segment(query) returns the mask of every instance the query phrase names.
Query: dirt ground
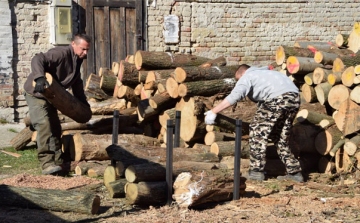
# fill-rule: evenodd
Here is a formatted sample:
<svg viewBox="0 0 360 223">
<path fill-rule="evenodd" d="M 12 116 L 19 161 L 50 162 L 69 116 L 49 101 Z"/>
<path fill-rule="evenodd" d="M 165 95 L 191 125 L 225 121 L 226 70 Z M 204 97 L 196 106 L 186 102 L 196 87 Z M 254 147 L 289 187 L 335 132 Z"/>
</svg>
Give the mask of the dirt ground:
<svg viewBox="0 0 360 223">
<path fill-rule="evenodd" d="M 52 189 L 90 191 L 101 197 L 101 207 L 97 214 L 91 215 L 72 212 L 60 212 L 3 206 L 0 207 L 0 222 L 12 223 L 17 222 L 136 222 L 154 222 L 158 223 L 179 222 L 266 222 L 307 222 L 311 223 L 322 222 L 360 222 L 359 210 L 360 206 L 358 179 L 355 173 L 344 177 L 336 177 L 313 173 L 305 183 L 297 183 L 290 181 L 279 181 L 275 179 L 269 179 L 263 182 L 250 181 L 246 182 L 247 187 L 245 195 L 238 200 L 212 204 L 200 209 L 189 209 L 179 208 L 175 203 L 169 206 L 153 207 L 139 207 L 126 204 L 125 198 L 109 199 L 106 189 L 103 185 L 102 181 L 82 176 L 70 177 L 46 176 L 35 176 L 27 174 L 20 174 L 0 180 L 0 184 L 4 184 L 16 186 Z"/>
</svg>

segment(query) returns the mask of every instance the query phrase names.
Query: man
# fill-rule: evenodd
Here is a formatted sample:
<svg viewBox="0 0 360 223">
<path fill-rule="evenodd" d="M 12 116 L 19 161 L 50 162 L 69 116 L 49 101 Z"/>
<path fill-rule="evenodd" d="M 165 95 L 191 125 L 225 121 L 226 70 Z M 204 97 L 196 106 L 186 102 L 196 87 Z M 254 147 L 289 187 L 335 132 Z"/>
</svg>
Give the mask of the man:
<svg viewBox="0 0 360 223">
<path fill-rule="evenodd" d="M 303 182 L 303 178 L 299 161 L 294 156 L 291 152 L 288 144 L 289 136 L 293 121 L 299 109 L 300 104 L 299 91 L 292 81 L 285 75 L 267 68 L 256 68 L 243 64 L 238 67 L 235 77 L 238 81 L 230 94 L 214 108 L 206 112 L 205 124 L 214 124 L 217 114 L 226 108 L 234 104 L 247 96 L 251 100 L 258 103 L 258 107 L 250 127 L 249 139 L 250 151 L 250 169 L 248 178 L 261 181 L 265 179 L 264 168 L 266 161 L 265 156 L 268 140 L 270 137 L 277 147 L 279 156 L 282 161 L 285 165 L 288 174 L 284 176 L 279 176 L 278 179 L 290 179 L 299 182 Z"/>
<path fill-rule="evenodd" d="M 90 37 L 84 34 L 78 34 L 73 37 L 71 44 L 67 46 L 58 46 L 51 49 L 45 53 L 36 54 L 32 59 L 31 64 L 31 71 L 24 85 L 25 95 L 26 100 L 29 107 L 29 114 L 32 125 L 37 132 L 37 143 L 38 157 L 42 170 L 42 174 L 58 174 L 64 169 L 63 160 L 63 155 L 61 149 L 61 126 L 56 108 L 45 99 L 42 94 L 48 84 L 45 77 L 45 73 L 50 73 L 54 79 L 58 81 L 65 89 L 71 88 L 74 96 L 84 103 L 89 106 L 83 88 L 83 82 L 81 78 L 80 69 L 81 65 L 89 50 L 91 40 Z M 32 85 L 35 80 L 35 87 Z"/>
</svg>

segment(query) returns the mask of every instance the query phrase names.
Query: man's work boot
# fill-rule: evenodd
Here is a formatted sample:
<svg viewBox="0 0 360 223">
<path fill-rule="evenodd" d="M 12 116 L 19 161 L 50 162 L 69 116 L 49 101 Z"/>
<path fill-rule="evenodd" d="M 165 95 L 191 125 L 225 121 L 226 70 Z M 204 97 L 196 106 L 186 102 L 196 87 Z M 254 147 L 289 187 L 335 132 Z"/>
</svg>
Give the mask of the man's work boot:
<svg viewBox="0 0 360 223">
<path fill-rule="evenodd" d="M 60 166 L 58 166 L 53 164 L 51 165 L 50 165 L 44 169 L 42 170 L 42 174 L 46 175 L 50 175 L 55 174 L 61 171 L 62 171 L 62 167 Z"/>
<path fill-rule="evenodd" d="M 253 171 L 249 171 L 249 174 L 247 178 L 250 180 L 252 180 L 263 181 L 265 178 L 265 176 L 263 172 Z"/>
<path fill-rule="evenodd" d="M 278 176 L 277 179 L 280 180 L 292 180 L 300 183 L 304 182 L 304 179 L 301 172 L 296 172 L 298 173 L 288 174 L 284 176 Z"/>
</svg>

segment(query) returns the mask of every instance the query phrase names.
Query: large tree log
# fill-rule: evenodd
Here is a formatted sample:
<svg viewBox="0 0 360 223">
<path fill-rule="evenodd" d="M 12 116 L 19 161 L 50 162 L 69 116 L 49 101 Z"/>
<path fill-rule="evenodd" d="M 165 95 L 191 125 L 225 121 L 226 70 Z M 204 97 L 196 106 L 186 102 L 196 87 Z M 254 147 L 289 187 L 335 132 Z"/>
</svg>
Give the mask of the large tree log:
<svg viewBox="0 0 360 223">
<path fill-rule="evenodd" d="M 286 65 L 287 69 L 290 74 L 294 74 L 298 75 L 305 74 L 312 72 L 318 67 L 323 67 L 323 65 L 315 62 L 316 61 L 312 58 L 304 57 L 299 57 L 291 56 L 287 58 Z"/>
<path fill-rule="evenodd" d="M 142 51 L 140 50 L 135 53 L 135 65 L 138 70 L 143 68 L 148 69 L 169 69 L 178 67 L 183 66 L 198 66 L 208 61 L 208 58 L 201 57 L 193 55 L 181 54 L 173 54 L 165 52 L 158 52 Z"/>
<path fill-rule="evenodd" d="M 129 204 L 135 204 L 143 206 L 154 205 L 161 205 L 165 203 L 166 201 L 166 185 L 167 185 L 165 181 L 160 181 L 162 182 L 140 182 L 136 184 L 137 183 L 128 183 L 126 186 L 126 198 Z"/>
<path fill-rule="evenodd" d="M 307 48 L 315 52 L 315 51 L 324 50 L 328 50 L 332 49 L 336 47 L 333 43 L 329 42 L 321 42 L 303 41 L 298 41 L 294 43 L 294 47 L 303 48 Z"/>
<path fill-rule="evenodd" d="M 66 191 L 51 189 L 28 188 L 22 187 L 17 187 L 5 185 L 0 185 L 0 197 L 1 195 L 0 204 L 2 206 L 9 206 L 26 208 L 41 209 L 56 211 L 65 211 L 82 213 L 89 214 L 96 214 L 100 206 L 100 197 L 95 194 L 75 191 Z"/>
<path fill-rule="evenodd" d="M 85 93 L 88 98 L 94 98 L 94 99 L 102 101 L 103 100 L 109 99 L 111 96 L 105 92 L 100 88 L 100 85 L 101 77 L 95 74 L 90 74 L 86 82 L 85 89 Z"/>
<path fill-rule="evenodd" d="M 10 144 L 14 147 L 15 150 L 22 150 L 27 144 L 31 142 L 31 137 L 32 139 L 33 131 L 29 128 L 31 127 L 26 127 L 23 129 L 18 133 L 10 140 Z"/>
<path fill-rule="evenodd" d="M 53 78 L 50 73 L 46 73 L 46 79 L 50 86 L 46 88 L 43 94 L 44 97 L 56 108 L 63 114 L 67 116 L 80 123 L 84 123 L 91 119 L 92 113 L 88 106 L 81 102 L 67 91 L 55 80 Z"/>
<path fill-rule="evenodd" d="M 204 171 L 184 172 L 179 175 L 174 182 L 174 191 L 173 198 L 180 207 L 193 207 L 208 203 L 214 202 L 225 201 L 231 200 L 233 196 L 234 178 L 232 170 L 206 170 Z M 240 195 L 245 193 L 246 186 L 245 182 L 246 178 L 240 176 Z"/>
<path fill-rule="evenodd" d="M 170 77 L 166 80 L 166 90 L 168 93 L 172 98 L 178 98 L 179 96 L 179 90 L 178 92 L 179 85 L 178 83 L 174 78 Z"/>
<path fill-rule="evenodd" d="M 317 51 L 316 53 L 315 51 L 314 60 L 317 64 L 318 63 L 325 65 L 332 65 L 334 60 L 340 56 L 336 55 L 338 54 L 325 52 L 319 51 Z"/>
<path fill-rule="evenodd" d="M 237 81 L 233 78 L 223 78 L 225 79 L 210 80 L 204 81 L 186 82 L 179 85 L 178 89 L 178 93 L 180 97 L 189 96 L 212 96 L 219 93 L 227 94 L 228 93 L 233 89 Z"/>
<path fill-rule="evenodd" d="M 359 118 L 360 110 L 360 106 L 354 102 L 350 99 L 346 100 L 340 104 L 338 111 L 335 115 L 334 118 L 336 125 L 339 129 L 345 136 L 351 134 L 360 130 L 360 122 Z"/>
<path fill-rule="evenodd" d="M 229 78 L 233 78 L 238 68 L 238 65 L 234 65 L 232 66 L 219 66 L 221 67 L 216 66 L 208 67 L 204 68 L 196 66 L 177 67 L 174 72 L 174 78 L 178 83 L 189 82 L 197 81 L 212 80 L 222 79 Z"/>
<path fill-rule="evenodd" d="M 336 85 L 331 88 L 328 95 L 328 101 L 330 106 L 335 109 L 338 110 L 341 104 L 349 98 L 350 94 L 350 89 L 347 87 L 341 84 L 337 85 Z"/>
<path fill-rule="evenodd" d="M 166 162 L 166 149 L 158 146 L 145 146 L 122 143 L 118 145 L 111 145 L 106 148 L 107 153 L 112 159 L 126 162 L 130 160 L 140 160 L 158 163 L 162 163 Z M 206 153 L 198 151 L 196 152 L 190 149 L 186 148 L 177 147 L 173 149 L 173 162 L 182 161 L 209 162 L 218 162 L 219 158 L 215 154 L 211 153 Z"/>
<path fill-rule="evenodd" d="M 345 66 L 343 62 L 340 58 L 336 58 L 333 63 L 332 71 L 335 72 L 342 72 L 344 70 Z"/>
<path fill-rule="evenodd" d="M 333 125 L 329 128 L 323 131 L 322 131 L 316 136 L 315 141 L 315 147 L 319 154 L 323 155 L 327 155 L 333 147 L 343 136 L 342 134 L 337 127 Z"/>
<path fill-rule="evenodd" d="M 148 99 L 149 103 L 150 106 L 154 109 L 161 110 L 161 111 L 174 107 L 176 103 L 176 99 L 175 101 L 167 92 L 162 92 L 164 93 L 157 94 L 153 96 Z"/>
<path fill-rule="evenodd" d="M 114 110 L 122 110 L 126 108 L 126 101 L 125 99 L 109 98 L 109 99 L 99 102 L 89 102 L 91 109 L 92 114 L 95 115 L 108 115 L 113 114 Z"/>
<path fill-rule="evenodd" d="M 301 48 L 285 46 L 279 46 L 276 51 L 275 58 L 277 65 L 281 65 L 286 62 L 286 59 L 290 56 L 308 57 L 312 57 L 314 56 L 314 52 L 311 50 L 307 48 Z"/>
</svg>

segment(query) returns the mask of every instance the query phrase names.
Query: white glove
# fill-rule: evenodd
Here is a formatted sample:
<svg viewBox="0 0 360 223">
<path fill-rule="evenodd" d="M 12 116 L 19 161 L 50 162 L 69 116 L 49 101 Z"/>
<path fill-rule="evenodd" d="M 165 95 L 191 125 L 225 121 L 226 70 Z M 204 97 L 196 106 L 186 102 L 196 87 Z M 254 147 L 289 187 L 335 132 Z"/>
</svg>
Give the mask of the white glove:
<svg viewBox="0 0 360 223">
<path fill-rule="evenodd" d="M 217 114 L 213 113 L 212 110 L 210 110 L 204 113 L 205 117 L 205 124 L 211 125 L 215 124 L 215 121 Z"/>
</svg>

